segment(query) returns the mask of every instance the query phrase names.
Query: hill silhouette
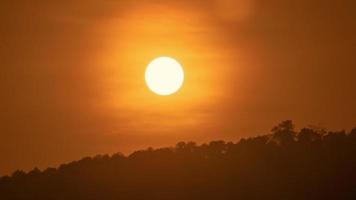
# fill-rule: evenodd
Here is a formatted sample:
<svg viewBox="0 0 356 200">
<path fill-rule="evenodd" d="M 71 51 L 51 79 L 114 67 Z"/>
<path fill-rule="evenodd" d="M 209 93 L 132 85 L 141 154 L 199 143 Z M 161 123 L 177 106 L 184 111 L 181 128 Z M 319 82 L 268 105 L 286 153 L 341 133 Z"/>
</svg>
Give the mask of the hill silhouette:
<svg viewBox="0 0 356 200">
<path fill-rule="evenodd" d="M 20 171 L 16 171 L 10 176 L 5 176 L 0 179 L 0 200 L 108 200 L 121 199 L 136 200 L 140 199 L 153 200 L 158 199 L 173 200 L 178 199 L 182 200 L 239 199 L 356 199 L 356 128 L 348 132 L 343 131 L 331 132 L 315 128 L 306 128 L 296 131 L 291 121 L 287 120 L 275 126 L 269 134 L 241 140 L 236 143 L 220 141 L 213 141 L 207 144 L 198 145 L 193 142 L 179 142 L 175 147 L 155 149 L 150 148 L 146 150 L 137 151 L 126 157 L 119 153 L 112 155 L 101 155 L 86 158 L 42 171 L 35 169 L 27 173 Z"/>
</svg>

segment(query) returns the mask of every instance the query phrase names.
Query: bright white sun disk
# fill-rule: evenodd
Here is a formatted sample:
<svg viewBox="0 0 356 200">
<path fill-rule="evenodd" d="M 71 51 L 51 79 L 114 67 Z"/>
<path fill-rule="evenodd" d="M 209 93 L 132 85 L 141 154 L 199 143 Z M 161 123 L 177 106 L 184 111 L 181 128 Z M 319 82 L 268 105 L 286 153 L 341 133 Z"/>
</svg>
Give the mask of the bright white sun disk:
<svg viewBox="0 0 356 200">
<path fill-rule="evenodd" d="M 158 57 L 149 63 L 146 69 L 145 75 L 145 79 L 146 83 L 150 90 L 159 95 L 169 95 L 174 93 L 179 90 L 183 83 L 184 79 L 184 72 L 182 66 L 175 60 L 169 57 Z"/>
</svg>

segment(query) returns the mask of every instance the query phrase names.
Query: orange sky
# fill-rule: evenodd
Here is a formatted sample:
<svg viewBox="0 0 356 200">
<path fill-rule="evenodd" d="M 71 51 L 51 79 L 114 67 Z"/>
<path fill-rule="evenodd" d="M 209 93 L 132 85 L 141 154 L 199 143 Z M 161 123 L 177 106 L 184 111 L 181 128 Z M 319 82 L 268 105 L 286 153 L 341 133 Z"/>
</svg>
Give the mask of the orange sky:
<svg viewBox="0 0 356 200">
<path fill-rule="evenodd" d="M 121 0 L 28 1 L 24 0 L 16 1 L 4 1 L 0 2 L 0 62 L 1 66 L 0 81 L 1 96 L 0 135 L 0 175 L 18 169 L 28 170 L 36 166 L 43 168 L 100 153 L 111 153 L 119 151 L 128 153 L 141 148 L 175 145 L 179 140 L 205 142 L 215 139 L 233 140 L 268 132 L 272 126 L 282 120 L 291 119 L 300 127 L 312 124 L 335 130 L 354 127 L 356 120 L 356 86 L 354 78 L 356 71 L 356 39 L 355 2 L 350 0 L 333 1 L 311 0 L 290 1 L 280 0 L 198 0 L 194 1 L 174 0 Z M 186 77 L 182 89 L 176 94 L 166 97 L 157 96 L 148 90 L 144 81 L 144 71 L 147 64 L 157 56 L 170 56 L 176 59 L 183 65 Z"/>
</svg>

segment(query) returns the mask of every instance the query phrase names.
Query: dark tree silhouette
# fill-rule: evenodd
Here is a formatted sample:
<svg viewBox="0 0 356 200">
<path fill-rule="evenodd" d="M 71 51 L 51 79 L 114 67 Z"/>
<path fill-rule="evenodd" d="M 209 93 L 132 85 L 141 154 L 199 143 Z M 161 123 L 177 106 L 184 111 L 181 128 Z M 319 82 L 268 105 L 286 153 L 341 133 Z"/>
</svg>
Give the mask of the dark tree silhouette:
<svg viewBox="0 0 356 200">
<path fill-rule="evenodd" d="M 298 142 L 304 144 L 311 144 L 320 141 L 322 138 L 322 133 L 318 132 L 315 130 L 308 128 L 304 128 L 302 129 L 301 129 L 297 137 L 298 138 Z"/>
<path fill-rule="evenodd" d="M 287 146 L 293 144 L 295 141 L 296 134 L 294 130 L 294 126 L 291 120 L 287 120 L 282 122 L 281 123 L 273 128 L 272 129 L 273 137 L 276 142 L 283 146 Z"/>
<path fill-rule="evenodd" d="M 279 124 L 272 129 L 272 133 L 252 138 L 242 139 L 236 143 L 220 141 L 213 141 L 207 144 L 198 145 L 193 142 L 180 142 L 173 148 L 148 149 L 135 152 L 128 156 L 118 153 L 110 156 L 106 155 L 100 155 L 93 157 L 86 157 L 81 160 L 62 165 L 57 168 L 49 168 L 42 171 L 36 168 L 28 173 L 18 170 L 10 176 L 0 177 L 0 200 L 102 200 L 127 199 L 131 200 L 142 199 L 168 199 L 172 200 L 223 199 L 356 199 L 356 128 L 349 131 L 328 132 L 320 129 L 304 128 L 299 131 L 295 130 L 292 121 L 288 120 Z"/>
</svg>

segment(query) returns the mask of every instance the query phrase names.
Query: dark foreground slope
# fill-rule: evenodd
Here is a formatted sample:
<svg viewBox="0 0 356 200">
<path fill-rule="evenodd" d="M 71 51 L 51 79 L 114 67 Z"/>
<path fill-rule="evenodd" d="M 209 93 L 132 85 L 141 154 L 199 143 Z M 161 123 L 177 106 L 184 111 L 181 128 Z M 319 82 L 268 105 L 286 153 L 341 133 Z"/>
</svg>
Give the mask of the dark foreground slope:
<svg viewBox="0 0 356 200">
<path fill-rule="evenodd" d="M 2 177 L 0 181 L 0 200 L 15 200 L 19 199 L 34 200 L 80 200 L 84 199 L 101 200 L 127 199 L 128 200 L 143 199 L 147 200 L 162 199 L 168 200 L 173 199 L 187 200 L 232 199 L 356 199 L 356 128 L 349 133 L 341 132 L 326 132 L 322 130 L 304 129 L 295 133 L 291 121 L 285 121 L 272 129 L 272 134 L 248 139 L 243 139 L 237 143 L 228 143 L 217 141 L 198 146 L 193 143 L 178 143 L 175 148 L 150 149 L 136 152 L 127 157 L 120 154 L 89 157 L 67 164 L 62 165 L 56 169 L 50 168 L 44 171 L 34 170 L 26 174 L 20 171 L 14 172 L 11 177 Z"/>
</svg>

